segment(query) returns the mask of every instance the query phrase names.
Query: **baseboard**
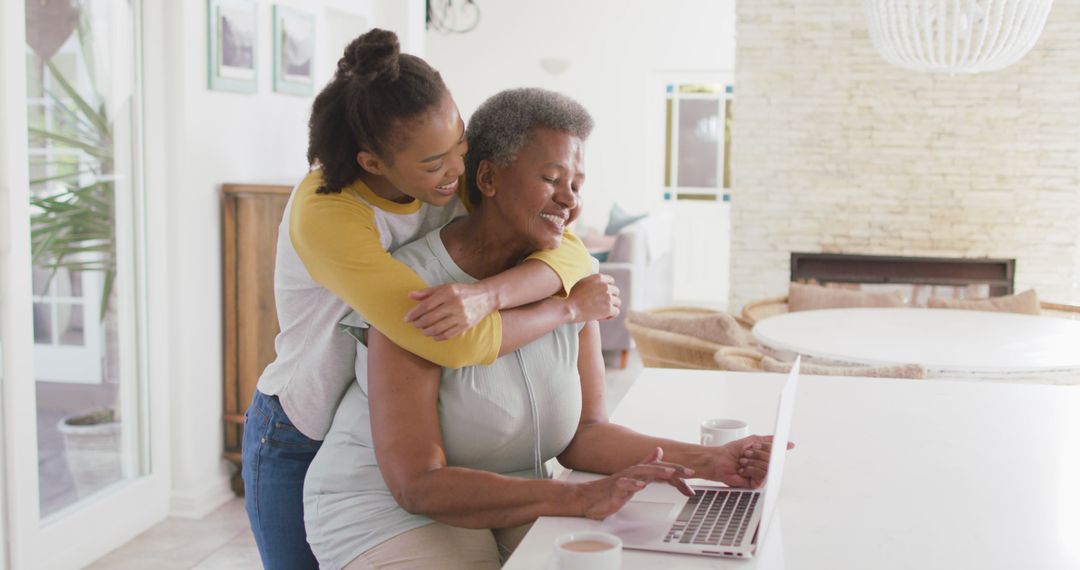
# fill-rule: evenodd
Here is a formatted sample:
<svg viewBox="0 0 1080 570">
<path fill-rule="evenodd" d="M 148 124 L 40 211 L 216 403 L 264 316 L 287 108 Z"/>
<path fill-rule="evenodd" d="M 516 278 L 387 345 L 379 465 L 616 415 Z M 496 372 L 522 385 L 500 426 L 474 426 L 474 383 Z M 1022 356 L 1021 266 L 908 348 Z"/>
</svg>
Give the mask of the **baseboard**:
<svg viewBox="0 0 1080 570">
<path fill-rule="evenodd" d="M 170 516 L 185 518 L 199 519 L 204 517 L 232 499 L 236 498 L 227 475 L 223 475 L 201 488 L 189 493 L 173 492 L 170 501 Z"/>
</svg>

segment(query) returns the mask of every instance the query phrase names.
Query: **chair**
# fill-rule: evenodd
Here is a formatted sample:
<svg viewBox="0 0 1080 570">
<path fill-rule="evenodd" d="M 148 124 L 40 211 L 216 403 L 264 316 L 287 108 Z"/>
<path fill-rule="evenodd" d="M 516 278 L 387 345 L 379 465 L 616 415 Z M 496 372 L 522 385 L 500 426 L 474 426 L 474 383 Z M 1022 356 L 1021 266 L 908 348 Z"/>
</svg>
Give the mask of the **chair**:
<svg viewBox="0 0 1080 570">
<path fill-rule="evenodd" d="M 720 369 L 713 355 L 724 346 L 691 336 L 645 327 L 626 320 L 625 326 L 637 347 L 644 366 L 658 368 L 703 369 Z"/>
<path fill-rule="evenodd" d="M 867 377 L 878 378 L 913 379 L 926 379 L 927 371 L 924 366 L 917 364 L 875 365 L 856 365 L 824 364 L 809 362 L 805 362 L 800 365 L 800 373 L 810 375 Z M 768 372 L 789 373 L 794 363 L 780 361 L 766 355 L 762 360 L 762 369 Z"/>
<path fill-rule="evenodd" d="M 644 364 L 649 367 L 707 369 L 725 369 L 744 370 L 746 366 L 725 368 L 717 363 L 713 355 L 719 350 L 736 349 L 750 343 L 744 323 L 737 318 L 722 311 L 700 307 L 672 306 L 643 311 L 627 311 L 626 326 L 638 349 Z"/>
<path fill-rule="evenodd" d="M 1080 306 L 1056 303 L 1042 301 L 1040 303 L 1041 315 L 1076 320 L 1080 320 Z"/>
<path fill-rule="evenodd" d="M 788 296 L 782 296 L 772 297 L 748 303 L 742 308 L 742 321 L 748 324 L 751 328 L 758 322 L 763 319 L 768 317 L 786 313 L 788 312 Z"/>
<path fill-rule="evenodd" d="M 747 304 L 743 310 L 743 316 L 749 322 L 755 323 L 764 318 L 791 311 L 793 306 L 798 310 L 811 310 L 833 308 L 878 307 L 895 307 L 908 306 L 900 291 L 863 291 L 855 284 L 830 284 L 825 286 L 809 283 L 790 282 L 787 296 L 769 298 Z"/>
<path fill-rule="evenodd" d="M 890 365 L 845 365 L 804 362 L 800 367 L 800 372 L 807 375 L 848 376 L 911 379 L 923 379 L 927 377 L 927 371 L 922 365 L 912 364 Z M 767 355 L 754 348 L 732 347 L 725 347 L 718 350 L 713 356 L 722 370 L 750 372 L 770 372 L 785 373 L 790 372 L 793 363 L 782 361 Z"/>
<path fill-rule="evenodd" d="M 714 353 L 714 358 L 721 370 L 744 372 L 760 372 L 764 371 L 763 362 L 765 355 L 756 349 L 740 347 L 722 347 Z"/>
</svg>

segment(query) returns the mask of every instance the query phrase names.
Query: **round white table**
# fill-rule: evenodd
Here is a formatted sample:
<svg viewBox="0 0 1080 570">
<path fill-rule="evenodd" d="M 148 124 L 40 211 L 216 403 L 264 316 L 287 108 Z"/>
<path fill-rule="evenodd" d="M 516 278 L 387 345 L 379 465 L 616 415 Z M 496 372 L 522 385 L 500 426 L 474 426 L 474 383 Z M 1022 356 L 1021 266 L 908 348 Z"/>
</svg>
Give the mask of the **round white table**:
<svg viewBox="0 0 1080 570">
<path fill-rule="evenodd" d="M 1080 372 L 1080 321 L 1058 318 L 979 311 L 909 308 L 852 308 L 794 312 L 763 319 L 753 327 L 753 336 L 766 346 L 823 360 L 860 364 L 922 364 L 929 372 L 952 376 L 975 375 L 1008 376 Z"/>
</svg>

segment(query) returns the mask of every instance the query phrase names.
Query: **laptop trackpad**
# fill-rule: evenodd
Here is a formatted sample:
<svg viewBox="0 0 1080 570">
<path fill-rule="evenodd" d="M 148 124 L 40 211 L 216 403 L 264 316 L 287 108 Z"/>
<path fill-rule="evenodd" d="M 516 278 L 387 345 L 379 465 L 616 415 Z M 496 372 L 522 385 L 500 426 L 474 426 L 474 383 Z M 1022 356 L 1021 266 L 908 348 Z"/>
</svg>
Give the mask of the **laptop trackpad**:
<svg viewBox="0 0 1080 570">
<path fill-rule="evenodd" d="M 601 526 L 603 530 L 619 536 L 627 545 L 653 543 L 663 539 L 670 527 L 670 516 L 676 505 L 672 503 L 633 501 L 626 504 L 621 510 L 604 520 Z"/>
</svg>

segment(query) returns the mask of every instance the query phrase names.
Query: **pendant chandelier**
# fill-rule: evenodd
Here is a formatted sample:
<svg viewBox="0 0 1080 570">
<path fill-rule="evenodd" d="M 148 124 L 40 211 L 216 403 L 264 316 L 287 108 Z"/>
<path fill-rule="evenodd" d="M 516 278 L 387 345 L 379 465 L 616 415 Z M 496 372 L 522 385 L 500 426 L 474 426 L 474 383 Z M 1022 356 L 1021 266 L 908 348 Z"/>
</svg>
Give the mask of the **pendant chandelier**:
<svg viewBox="0 0 1080 570">
<path fill-rule="evenodd" d="M 1017 62 L 1034 46 L 1044 27 L 1053 0 L 864 0 L 870 37 L 881 56 L 890 63 L 910 70 L 956 74 L 967 74 L 998 70 Z"/>
</svg>

